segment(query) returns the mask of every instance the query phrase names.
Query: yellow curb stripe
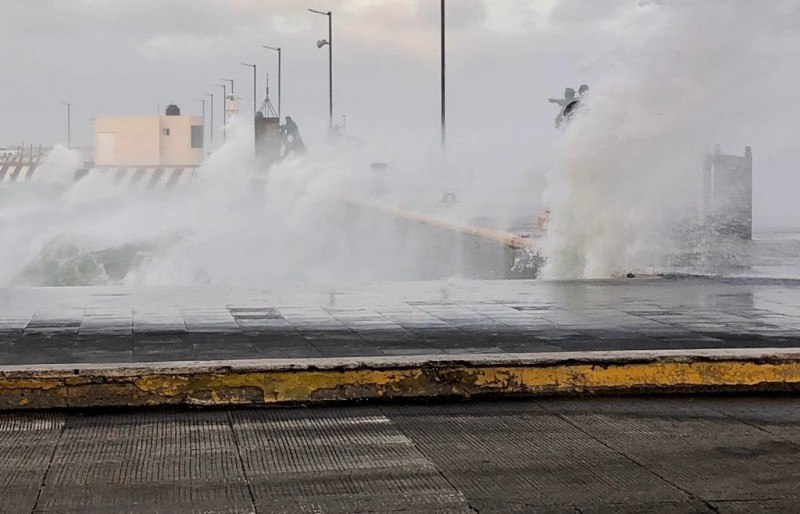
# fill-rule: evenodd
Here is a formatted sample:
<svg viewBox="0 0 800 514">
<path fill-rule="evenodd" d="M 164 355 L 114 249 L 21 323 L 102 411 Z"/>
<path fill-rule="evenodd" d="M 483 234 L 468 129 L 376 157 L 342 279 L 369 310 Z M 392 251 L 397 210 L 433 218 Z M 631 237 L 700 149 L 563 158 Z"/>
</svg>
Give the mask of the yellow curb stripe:
<svg viewBox="0 0 800 514">
<path fill-rule="evenodd" d="M 651 362 L 489 366 L 454 364 L 448 365 L 403 367 L 394 369 L 348 369 L 244 370 L 228 369 L 193 371 L 190 367 L 184 369 L 156 370 L 149 374 L 141 369 L 129 375 L 117 370 L 112 373 L 99 370 L 71 375 L 63 371 L 33 371 L 0 378 L 0 410 L 29 408 L 168 405 L 209 405 L 213 406 L 305 402 L 349 401 L 382 398 L 427 398 L 451 396 L 572 394 L 657 392 L 714 391 L 795 390 L 800 384 L 800 360 L 745 360 L 687 361 L 658 359 Z"/>
</svg>

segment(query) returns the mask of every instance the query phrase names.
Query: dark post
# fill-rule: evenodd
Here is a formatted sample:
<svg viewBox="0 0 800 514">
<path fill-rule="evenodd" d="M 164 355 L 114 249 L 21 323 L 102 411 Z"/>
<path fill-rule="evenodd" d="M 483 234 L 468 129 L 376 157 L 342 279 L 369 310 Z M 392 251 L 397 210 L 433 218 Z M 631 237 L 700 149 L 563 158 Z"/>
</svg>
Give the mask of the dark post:
<svg viewBox="0 0 800 514">
<path fill-rule="evenodd" d="M 332 46 L 332 11 L 323 12 L 312 9 L 308 9 L 310 12 L 326 16 L 328 17 L 328 29 L 329 34 L 327 40 L 320 40 L 317 44 L 318 48 L 327 45 L 329 50 L 329 128 L 333 128 L 333 87 Z"/>
<path fill-rule="evenodd" d="M 742 234 L 746 240 L 752 240 L 752 212 L 753 208 L 752 203 L 753 160 L 752 149 L 750 146 L 746 146 L 744 155 L 745 165 L 745 175 L 744 186 L 746 187 L 745 200 L 745 208 L 744 233 Z"/>
<path fill-rule="evenodd" d="M 231 95 L 235 95 L 234 88 L 234 80 L 232 79 L 224 79 L 223 77 L 222 81 L 225 81 L 230 82 L 231 86 Z"/>
<path fill-rule="evenodd" d="M 445 0 L 441 0 L 440 7 L 441 16 L 440 17 L 441 25 L 440 29 L 441 41 L 441 145 L 444 149 L 446 142 L 446 101 L 445 78 L 445 66 L 446 62 L 445 53 L 445 45 L 446 41 L 445 36 Z"/>
<path fill-rule="evenodd" d="M 210 144 L 213 144 L 213 120 L 214 104 L 213 99 L 214 101 L 214 97 L 213 93 L 207 95 L 210 97 Z"/>
<path fill-rule="evenodd" d="M 225 125 L 227 122 L 227 96 L 223 102 L 223 121 Z M 231 82 L 230 83 L 231 96 L 235 98 L 234 83 L 234 79 L 224 79 L 224 78 L 220 80 Z M 223 135 L 223 141 L 225 141 L 227 132 L 226 128 L 224 128 Z"/>
<path fill-rule="evenodd" d="M 333 77 L 332 68 L 332 12 L 330 11 L 326 14 L 328 15 L 329 35 L 328 43 L 329 51 L 329 127 L 333 127 L 333 84 L 332 75 Z"/>
<path fill-rule="evenodd" d="M 227 86 L 224 84 L 218 84 L 218 86 L 223 88 L 223 106 L 222 104 L 223 110 L 223 141 L 226 141 L 226 119 L 227 113 L 226 115 L 227 97 Z"/>
<path fill-rule="evenodd" d="M 266 45 L 262 45 L 264 48 L 272 50 L 277 51 L 278 55 L 278 106 L 277 113 L 279 119 L 281 116 L 281 89 L 282 55 L 282 51 L 281 47 L 273 47 Z"/>
<path fill-rule="evenodd" d="M 71 104 L 66 102 L 64 104 L 67 108 L 67 147 L 71 149 Z"/>
<path fill-rule="evenodd" d="M 257 64 L 242 63 L 242 65 L 247 66 L 253 68 L 253 116 L 255 117 L 257 110 L 256 104 L 257 100 Z"/>
</svg>

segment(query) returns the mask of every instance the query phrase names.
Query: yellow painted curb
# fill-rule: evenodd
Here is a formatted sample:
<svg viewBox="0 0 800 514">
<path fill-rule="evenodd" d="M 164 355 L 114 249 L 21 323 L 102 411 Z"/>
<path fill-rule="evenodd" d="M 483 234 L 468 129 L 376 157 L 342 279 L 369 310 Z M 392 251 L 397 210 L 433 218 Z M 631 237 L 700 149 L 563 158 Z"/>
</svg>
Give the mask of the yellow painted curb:
<svg viewBox="0 0 800 514">
<path fill-rule="evenodd" d="M 180 405 L 208 405 L 213 406 L 327 402 L 401 398 L 470 397 L 484 395 L 527 395 L 633 393 L 785 391 L 800 389 L 800 354 L 777 351 L 764 353 L 750 351 L 743 355 L 715 354 L 711 352 L 655 352 L 631 352 L 575 355 L 565 354 L 437 359 L 427 361 L 372 359 L 335 362 L 323 359 L 309 359 L 298 364 L 252 361 L 240 363 L 172 363 L 147 367 L 121 366 L 100 367 L 96 366 L 72 370 L 61 367 L 35 370 L 0 368 L 0 410 L 78 407 Z"/>
</svg>

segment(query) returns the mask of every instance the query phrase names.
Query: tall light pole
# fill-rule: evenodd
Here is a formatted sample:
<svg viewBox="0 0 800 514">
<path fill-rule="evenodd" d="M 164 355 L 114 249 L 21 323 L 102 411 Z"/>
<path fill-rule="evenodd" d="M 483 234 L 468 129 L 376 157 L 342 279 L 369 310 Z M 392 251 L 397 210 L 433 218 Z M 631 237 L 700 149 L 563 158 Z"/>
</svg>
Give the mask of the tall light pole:
<svg viewBox="0 0 800 514">
<path fill-rule="evenodd" d="M 445 30 L 445 0 L 441 0 L 440 7 L 440 21 L 441 25 L 440 29 L 441 37 L 441 145 L 444 149 L 446 142 L 446 111 L 445 107 L 446 103 L 445 74 L 446 49 Z"/>
<path fill-rule="evenodd" d="M 272 50 L 277 51 L 278 55 L 278 115 L 279 120 L 281 116 L 281 62 L 282 52 L 281 47 L 274 47 L 263 45 L 264 48 Z"/>
<path fill-rule="evenodd" d="M 234 79 L 230 79 L 222 78 L 221 81 L 230 83 L 230 96 L 235 97 L 234 83 Z M 228 100 L 226 96 L 223 103 L 223 115 L 226 121 L 227 114 Z M 226 129 L 224 132 L 224 138 L 226 138 Z"/>
<path fill-rule="evenodd" d="M 326 16 L 328 17 L 328 40 L 317 40 L 317 47 L 320 48 L 327 45 L 329 52 L 329 127 L 333 128 L 333 84 L 332 75 L 333 77 L 332 68 L 332 11 L 324 12 L 312 9 L 308 9 L 310 12 Z"/>
<path fill-rule="evenodd" d="M 71 103 L 65 102 L 62 104 L 65 105 L 67 109 L 67 147 L 71 149 Z"/>
<path fill-rule="evenodd" d="M 206 121 L 205 103 L 205 99 L 199 99 L 199 103 L 200 101 L 202 105 L 202 115 L 204 131 L 205 131 Z"/>
<path fill-rule="evenodd" d="M 213 108 L 214 102 L 213 104 L 214 97 L 213 93 L 211 93 L 206 96 L 209 96 L 211 100 L 210 103 L 210 144 L 213 144 L 213 118 L 214 106 Z"/>
<path fill-rule="evenodd" d="M 257 110 L 256 104 L 257 100 L 257 64 L 240 63 L 244 66 L 251 67 L 253 70 L 253 116 L 255 117 Z"/>
<path fill-rule="evenodd" d="M 222 78 L 221 80 L 224 82 L 230 82 L 230 87 L 231 95 L 235 95 L 234 86 L 234 80 L 232 79 L 228 79 Z"/>
<path fill-rule="evenodd" d="M 226 119 L 227 113 L 226 115 L 227 103 L 227 88 L 225 84 L 218 84 L 216 85 L 223 88 L 223 141 L 226 141 L 226 134 L 227 130 L 226 125 L 227 121 Z"/>
</svg>

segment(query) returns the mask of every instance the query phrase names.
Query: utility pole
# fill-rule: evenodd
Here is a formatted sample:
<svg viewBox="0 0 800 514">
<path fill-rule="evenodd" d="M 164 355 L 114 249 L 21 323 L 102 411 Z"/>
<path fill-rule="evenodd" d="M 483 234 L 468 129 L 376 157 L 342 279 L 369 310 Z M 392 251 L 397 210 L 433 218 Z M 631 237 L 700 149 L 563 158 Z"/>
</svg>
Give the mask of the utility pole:
<svg viewBox="0 0 800 514">
<path fill-rule="evenodd" d="M 329 52 L 329 127 L 333 128 L 333 88 L 332 45 L 332 11 L 324 12 L 312 9 L 308 9 L 310 12 L 326 16 L 328 17 L 328 40 L 317 40 L 317 47 L 320 48 L 327 45 Z"/>
<path fill-rule="evenodd" d="M 277 51 L 278 55 L 278 111 L 277 113 L 280 120 L 281 114 L 281 86 L 282 64 L 282 51 L 281 47 L 272 47 L 265 45 L 263 45 L 264 48 Z"/>
<path fill-rule="evenodd" d="M 230 82 L 230 85 L 231 95 L 235 95 L 234 86 L 234 80 L 232 79 L 228 79 L 222 78 L 221 80 L 226 82 Z"/>
<path fill-rule="evenodd" d="M 210 144 L 213 144 L 213 118 L 214 106 L 213 108 L 214 102 L 213 103 L 214 97 L 213 93 L 207 94 L 210 98 L 210 132 Z"/>
<path fill-rule="evenodd" d="M 328 23 L 329 35 L 328 39 L 329 59 L 329 124 L 332 128 L 333 112 L 333 91 L 332 50 L 332 13 L 330 10 L 328 13 Z"/>
<path fill-rule="evenodd" d="M 206 121 L 205 103 L 205 99 L 200 99 L 199 101 L 201 102 L 202 106 L 202 113 L 203 125 L 205 131 Z"/>
<path fill-rule="evenodd" d="M 255 117 L 257 110 L 256 104 L 257 102 L 257 64 L 240 63 L 244 66 L 251 67 L 253 70 L 253 116 Z"/>
<path fill-rule="evenodd" d="M 67 102 L 62 103 L 67 107 L 67 147 L 71 149 L 71 104 Z"/>
<path fill-rule="evenodd" d="M 441 0 L 440 5 L 440 17 L 441 25 L 440 29 L 441 37 L 441 145 L 443 149 L 446 144 L 446 92 L 445 83 L 446 77 L 445 73 L 446 55 L 445 20 L 445 0 Z"/>
<path fill-rule="evenodd" d="M 227 129 L 226 125 L 227 123 L 227 111 L 226 113 L 227 107 L 227 86 L 224 84 L 217 84 L 218 86 L 223 88 L 223 141 L 226 141 L 226 137 Z"/>
</svg>

